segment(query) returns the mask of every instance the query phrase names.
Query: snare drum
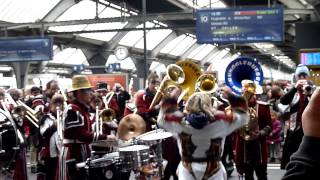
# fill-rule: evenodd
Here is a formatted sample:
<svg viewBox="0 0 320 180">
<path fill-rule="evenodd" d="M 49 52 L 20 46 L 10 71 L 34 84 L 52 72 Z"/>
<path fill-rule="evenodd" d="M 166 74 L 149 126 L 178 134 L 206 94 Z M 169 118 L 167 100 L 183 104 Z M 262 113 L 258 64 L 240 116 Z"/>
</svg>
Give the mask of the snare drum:
<svg viewBox="0 0 320 180">
<path fill-rule="evenodd" d="M 119 154 L 121 162 L 121 171 L 125 172 L 129 172 L 132 170 L 138 170 L 138 168 L 148 164 L 149 162 L 149 146 L 143 145 L 134 145 L 132 146 L 131 146 L 119 148 Z"/>
</svg>

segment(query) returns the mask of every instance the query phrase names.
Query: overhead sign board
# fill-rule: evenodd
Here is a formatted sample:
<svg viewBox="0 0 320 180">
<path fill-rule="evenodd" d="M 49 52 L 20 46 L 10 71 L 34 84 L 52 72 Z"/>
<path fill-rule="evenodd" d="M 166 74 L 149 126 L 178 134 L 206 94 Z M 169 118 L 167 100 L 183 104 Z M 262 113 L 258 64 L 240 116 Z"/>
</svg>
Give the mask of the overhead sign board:
<svg viewBox="0 0 320 180">
<path fill-rule="evenodd" d="M 52 60 L 53 58 L 53 42 L 52 38 L 48 37 L 34 37 L 30 38 L 18 38 L 0 39 L 0 62 L 7 62 L 28 61 L 41 61 Z"/>
<path fill-rule="evenodd" d="M 196 15 L 197 18 L 196 23 L 196 34 L 198 43 L 239 43 L 262 42 L 276 42 L 283 41 L 284 33 L 283 11 L 283 7 L 274 7 L 270 8 L 266 7 L 257 7 L 255 8 L 235 8 L 215 9 L 197 10 Z"/>
</svg>

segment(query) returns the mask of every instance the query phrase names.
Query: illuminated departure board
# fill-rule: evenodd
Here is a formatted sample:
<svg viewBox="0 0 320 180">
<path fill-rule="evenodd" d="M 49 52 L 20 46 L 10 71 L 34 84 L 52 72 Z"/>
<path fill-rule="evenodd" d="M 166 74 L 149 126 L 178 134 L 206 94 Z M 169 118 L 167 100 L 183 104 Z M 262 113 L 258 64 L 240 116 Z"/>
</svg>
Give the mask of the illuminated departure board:
<svg viewBox="0 0 320 180">
<path fill-rule="evenodd" d="M 196 22 L 196 34 L 198 43 L 235 43 L 266 42 L 276 42 L 283 41 L 284 33 L 283 11 L 283 7 L 274 7 L 270 8 L 264 7 L 259 7 L 257 8 L 226 9 L 213 9 L 197 10 L 196 15 L 197 19 Z"/>
</svg>

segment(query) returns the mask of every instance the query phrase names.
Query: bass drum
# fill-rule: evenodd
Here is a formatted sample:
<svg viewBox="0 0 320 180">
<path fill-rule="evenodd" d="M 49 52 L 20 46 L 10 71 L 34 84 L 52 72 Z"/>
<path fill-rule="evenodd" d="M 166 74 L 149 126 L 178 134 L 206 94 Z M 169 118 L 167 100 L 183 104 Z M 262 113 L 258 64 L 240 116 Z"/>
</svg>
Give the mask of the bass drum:
<svg viewBox="0 0 320 180">
<path fill-rule="evenodd" d="M 0 165 L 1 169 L 0 171 L 8 171 L 12 170 L 14 166 L 14 162 L 19 149 L 19 142 L 18 133 L 15 122 L 2 112 L 0 112 Z"/>
</svg>

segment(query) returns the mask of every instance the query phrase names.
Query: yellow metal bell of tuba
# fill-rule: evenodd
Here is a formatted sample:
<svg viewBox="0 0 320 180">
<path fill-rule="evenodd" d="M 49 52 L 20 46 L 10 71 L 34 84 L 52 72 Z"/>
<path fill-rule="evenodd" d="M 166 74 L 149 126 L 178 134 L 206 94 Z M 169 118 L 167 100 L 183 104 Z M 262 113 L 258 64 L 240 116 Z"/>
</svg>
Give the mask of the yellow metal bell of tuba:
<svg viewBox="0 0 320 180">
<path fill-rule="evenodd" d="M 166 75 L 162 81 L 160 85 L 157 89 L 157 91 L 154 97 L 152 102 L 149 107 L 149 109 L 151 109 L 160 102 L 161 98 L 167 93 L 170 91 L 170 88 L 176 87 L 178 86 L 185 81 L 185 74 L 182 68 L 179 66 L 175 64 L 169 64 L 166 70 Z"/>
<path fill-rule="evenodd" d="M 195 91 L 197 81 L 201 74 L 202 74 L 201 69 L 198 65 L 191 60 L 180 60 L 182 61 L 178 61 L 176 64 L 182 68 L 185 74 L 185 78 L 184 82 L 179 85 L 179 87 L 182 93 L 181 94 L 178 99 L 178 103 L 182 100 L 188 100 L 188 99 Z"/>
</svg>

